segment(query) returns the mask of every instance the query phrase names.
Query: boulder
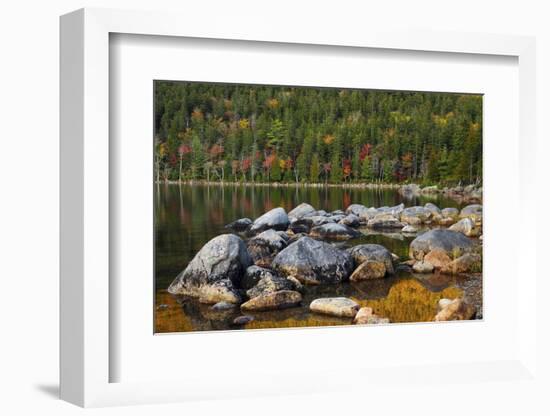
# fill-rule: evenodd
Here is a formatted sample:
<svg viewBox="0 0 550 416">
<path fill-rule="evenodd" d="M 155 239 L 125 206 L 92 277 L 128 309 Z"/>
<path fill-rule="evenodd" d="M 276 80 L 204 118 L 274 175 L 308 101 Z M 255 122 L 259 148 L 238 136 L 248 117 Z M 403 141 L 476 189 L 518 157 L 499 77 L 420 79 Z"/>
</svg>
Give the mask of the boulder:
<svg viewBox="0 0 550 416">
<path fill-rule="evenodd" d="M 434 186 L 428 186 L 421 189 L 421 193 L 424 194 L 431 194 L 439 192 L 439 189 L 437 185 L 432 185 Z"/>
<path fill-rule="evenodd" d="M 361 217 L 361 214 L 369 210 L 366 206 L 359 204 L 350 204 L 345 211 L 346 214 L 353 214 L 357 216 L 357 217 Z"/>
<path fill-rule="evenodd" d="M 359 217 L 354 214 L 349 214 L 343 218 L 339 221 L 339 224 L 346 225 L 346 226 L 355 228 L 360 226 L 360 221 Z"/>
<path fill-rule="evenodd" d="M 246 245 L 249 253 L 254 263 L 259 266 L 265 267 L 270 265 L 275 255 L 285 247 L 287 246 L 287 240 L 281 236 L 278 232 L 272 229 L 268 229 L 255 237 L 247 241 Z"/>
<path fill-rule="evenodd" d="M 392 207 L 381 207 L 377 209 L 378 213 L 382 213 L 389 214 L 399 219 L 401 214 L 405 208 L 404 202 L 400 204 Z"/>
<path fill-rule="evenodd" d="M 476 310 L 474 306 L 468 303 L 464 299 L 458 298 L 452 301 L 448 302 L 444 302 L 442 309 L 439 311 L 435 317 L 435 321 L 442 321 L 465 320 L 469 320 L 473 318 L 475 314 Z"/>
<path fill-rule="evenodd" d="M 456 219 L 448 217 L 439 216 L 436 218 L 436 222 L 438 225 L 445 226 L 449 226 L 455 223 L 456 221 Z"/>
<path fill-rule="evenodd" d="M 438 207 L 434 204 L 430 202 L 429 202 L 425 204 L 424 208 L 425 208 L 432 213 L 432 215 L 436 214 L 441 215 L 442 213 L 439 207 Z"/>
<path fill-rule="evenodd" d="M 245 269 L 252 264 L 252 260 L 246 248 L 244 241 L 238 236 L 231 234 L 225 234 L 216 237 L 205 244 L 188 265 L 175 279 L 168 288 L 168 292 L 177 295 L 185 295 L 199 298 L 199 301 L 212 304 L 224 301 L 230 303 L 240 303 L 238 288 Z"/>
<path fill-rule="evenodd" d="M 273 292 L 268 294 L 255 297 L 246 302 L 241 305 L 241 310 L 257 311 L 274 310 L 282 309 L 292 307 L 299 305 L 302 300 L 302 296 L 299 292 L 290 290 L 280 290 L 282 291 Z"/>
<path fill-rule="evenodd" d="M 305 203 L 302 203 L 296 207 L 288 213 L 288 216 L 291 221 L 300 219 L 310 215 L 313 215 L 316 211 L 314 207 L 309 204 Z"/>
<path fill-rule="evenodd" d="M 332 222 L 337 223 L 341 221 L 342 219 L 346 217 L 346 214 L 331 214 L 326 218 L 329 218 Z"/>
<path fill-rule="evenodd" d="M 432 265 L 437 271 L 447 266 L 451 261 L 451 259 L 444 250 L 434 249 L 424 256 L 424 260 Z"/>
<path fill-rule="evenodd" d="M 416 233 L 420 230 L 418 228 L 412 225 L 407 225 L 400 230 L 404 233 L 405 233 L 414 234 L 412 233 Z"/>
<path fill-rule="evenodd" d="M 247 230 L 252 223 L 252 220 L 248 218 L 242 218 L 234 221 L 229 224 L 228 224 L 224 227 L 238 232 L 242 232 Z"/>
<path fill-rule="evenodd" d="M 456 208 L 450 207 L 452 208 L 445 208 L 441 210 L 441 215 L 445 218 L 452 218 L 453 220 L 457 220 L 459 215 L 459 210 Z"/>
<path fill-rule="evenodd" d="M 311 228 L 322 225 L 332 223 L 335 221 L 332 218 L 324 216 L 315 215 L 313 216 L 305 217 L 295 221 L 290 225 L 290 229 L 295 233 L 310 233 Z"/>
<path fill-rule="evenodd" d="M 255 286 L 262 278 L 273 273 L 270 269 L 264 268 L 256 265 L 252 265 L 246 269 L 245 273 L 241 280 L 241 289 L 248 290 Z"/>
<path fill-rule="evenodd" d="M 357 313 L 354 319 L 353 323 L 358 325 L 373 324 L 386 324 L 390 322 L 388 318 L 382 318 L 377 315 L 373 314 L 372 308 L 368 307 L 362 307 Z"/>
<path fill-rule="evenodd" d="M 418 206 L 411 207 L 405 208 L 401 214 L 401 221 L 408 224 L 413 225 L 417 225 L 426 222 L 430 219 L 432 215 L 431 211 L 424 207 Z"/>
<path fill-rule="evenodd" d="M 481 272 L 482 266 L 481 261 L 481 257 L 476 254 L 467 253 L 452 261 L 440 270 L 442 273 L 451 274 L 472 273 L 477 272 Z"/>
<path fill-rule="evenodd" d="M 288 228 L 289 222 L 288 216 L 283 208 L 279 207 L 271 210 L 261 216 L 255 220 L 249 229 L 250 233 L 255 234 L 259 233 L 268 229 L 272 229 L 277 230 L 284 231 Z"/>
<path fill-rule="evenodd" d="M 354 318 L 360 308 L 358 304 L 349 298 L 341 297 L 337 297 L 335 298 L 322 298 L 313 300 L 310 305 L 310 310 L 314 312 L 341 317 L 345 317 Z"/>
<path fill-rule="evenodd" d="M 284 290 L 296 290 L 295 285 L 289 280 L 283 277 L 278 276 L 272 272 L 267 272 L 258 282 L 257 284 L 246 292 L 247 296 L 251 299 L 260 296 L 265 295 L 279 291 Z"/>
<path fill-rule="evenodd" d="M 312 228 L 310 232 L 310 236 L 317 238 L 323 239 L 340 240 L 346 240 L 352 238 L 356 238 L 362 235 L 361 233 L 354 229 L 345 225 L 334 223 L 326 224 Z"/>
<path fill-rule="evenodd" d="M 336 248 L 330 244 L 307 237 L 302 237 L 277 254 L 272 264 L 273 269 L 285 276 L 293 276 L 303 283 L 312 284 L 332 284 L 341 282 L 347 280 L 353 268 L 353 259 L 348 252 Z"/>
<path fill-rule="evenodd" d="M 386 274 L 386 267 L 384 262 L 376 261 L 365 261 L 359 265 L 351 275 L 350 277 L 350 281 L 358 281 L 374 279 L 383 278 Z"/>
<path fill-rule="evenodd" d="M 389 275 L 394 273 L 392 253 L 384 247 L 378 244 L 361 244 L 353 247 L 348 250 L 356 266 L 368 261 L 382 262 L 385 266 L 386 271 Z"/>
<path fill-rule="evenodd" d="M 378 229 L 387 229 L 402 228 L 404 224 L 399 221 L 396 217 L 391 214 L 387 213 L 379 213 L 373 218 L 368 220 L 367 225 L 369 228 Z"/>
<path fill-rule="evenodd" d="M 469 237 L 475 237 L 480 235 L 481 231 L 479 227 L 478 228 L 471 218 L 464 218 L 449 227 L 449 230 L 457 231 Z"/>
<path fill-rule="evenodd" d="M 471 251 L 474 246 L 472 241 L 467 237 L 461 233 L 455 231 L 439 229 L 435 229 L 426 232 L 416 237 L 411 243 L 409 247 L 409 256 L 414 259 L 418 260 L 422 260 L 426 254 L 435 249 L 441 249 L 452 259 L 459 257 L 463 254 Z"/>
<path fill-rule="evenodd" d="M 423 261 L 417 261 L 412 267 L 413 271 L 417 273 L 432 273 L 434 269 L 434 265 L 426 261 L 422 260 Z"/>
<path fill-rule="evenodd" d="M 477 225 L 481 224 L 482 220 L 482 205 L 478 204 L 474 204 L 466 206 L 462 209 L 459 215 L 460 218 L 469 218 L 474 221 L 475 224 Z"/>
</svg>

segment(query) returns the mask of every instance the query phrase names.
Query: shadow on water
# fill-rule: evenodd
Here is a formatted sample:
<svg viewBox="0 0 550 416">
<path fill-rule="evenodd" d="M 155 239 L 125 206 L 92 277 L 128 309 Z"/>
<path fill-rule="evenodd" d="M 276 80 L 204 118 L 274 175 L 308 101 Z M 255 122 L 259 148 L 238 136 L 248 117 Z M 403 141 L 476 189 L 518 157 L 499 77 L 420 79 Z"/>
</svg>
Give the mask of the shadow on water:
<svg viewBox="0 0 550 416">
<path fill-rule="evenodd" d="M 330 211 L 347 208 L 352 202 L 374 207 L 399 205 L 402 201 L 407 207 L 432 202 L 441 207 L 461 207 L 455 200 L 441 197 L 405 199 L 395 190 L 344 188 L 220 186 L 204 185 L 161 185 L 156 187 L 155 232 L 155 271 L 156 305 L 155 322 L 156 332 L 173 332 L 242 329 L 232 325 L 233 319 L 241 314 L 238 309 L 222 312 L 213 312 L 208 305 L 202 305 L 191 299 L 173 297 L 166 292 L 167 287 L 207 241 L 220 234 L 229 232 L 223 226 L 241 217 L 256 218 L 270 209 L 280 206 L 288 211 L 304 201 L 319 209 Z M 350 320 L 309 313 L 307 306 L 315 298 L 325 296 L 344 296 L 353 298 L 363 306 L 371 306 L 377 314 L 388 317 L 393 322 L 413 322 L 428 321 L 433 319 L 437 302 L 441 297 L 458 297 L 462 292 L 454 280 L 447 277 L 435 275 L 429 278 L 416 278 L 406 274 L 357 284 L 347 283 L 336 286 L 309 287 L 300 307 L 274 312 L 254 313 L 254 321 L 247 324 L 245 328 L 275 328 L 349 324 Z M 413 237 L 404 237 L 401 233 L 371 234 L 365 229 L 362 237 L 344 244 L 345 246 L 367 243 L 381 244 L 403 259 L 408 257 L 408 246 Z"/>
</svg>

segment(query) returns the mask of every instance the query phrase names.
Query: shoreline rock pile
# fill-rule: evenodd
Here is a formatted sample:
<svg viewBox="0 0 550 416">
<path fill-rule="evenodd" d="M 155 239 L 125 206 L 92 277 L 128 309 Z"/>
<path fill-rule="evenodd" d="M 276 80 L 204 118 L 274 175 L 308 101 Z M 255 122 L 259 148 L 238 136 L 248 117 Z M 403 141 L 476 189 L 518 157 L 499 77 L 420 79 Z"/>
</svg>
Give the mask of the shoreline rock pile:
<svg viewBox="0 0 550 416">
<path fill-rule="evenodd" d="M 247 218 L 238 219 L 225 227 L 238 234 L 222 234 L 207 242 L 167 289 L 169 293 L 197 298 L 200 303 L 213 304 L 213 309 L 219 311 L 237 307 L 246 312 L 284 309 L 300 305 L 309 285 L 337 285 L 347 281 L 355 282 L 373 279 L 381 279 L 394 274 L 398 266 L 402 270 L 398 257 L 380 244 L 359 244 L 349 248 L 341 248 L 333 242 L 351 240 L 363 235 L 362 229 L 399 231 L 407 235 L 417 235 L 410 244 L 408 265 L 417 273 L 439 273 L 457 274 L 481 271 L 481 252 L 474 240 L 482 235 L 482 205 L 468 205 L 460 211 L 455 208 L 440 208 L 430 202 L 424 206 L 406 207 L 402 204 L 396 206 L 377 208 L 356 204 L 328 213 L 303 202 L 288 213 L 281 207 L 274 208 L 253 221 Z M 362 308 L 350 298 L 316 298 L 309 306 L 312 312 L 350 318 L 359 324 L 388 323 L 387 319 L 376 315 L 368 308 Z M 470 316 L 464 305 L 454 305 L 455 312 L 446 312 L 451 316 Z M 244 315 L 238 322 L 250 322 L 248 315 Z"/>
</svg>

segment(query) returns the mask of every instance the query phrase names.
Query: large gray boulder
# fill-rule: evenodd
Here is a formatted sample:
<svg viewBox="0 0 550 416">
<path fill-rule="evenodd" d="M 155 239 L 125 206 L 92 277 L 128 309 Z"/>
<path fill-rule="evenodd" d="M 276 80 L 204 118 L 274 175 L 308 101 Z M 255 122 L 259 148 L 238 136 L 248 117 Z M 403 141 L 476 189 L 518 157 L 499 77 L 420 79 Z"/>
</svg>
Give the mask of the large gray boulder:
<svg viewBox="0 0 550 416">
<path fill-rule="evenodd" d="M 439 249 L 443 251 L 452 259 L 459 257 L 466 253 L 470 252 L 474 247 L 473 242 L 463 234 L 455 231 L 440 229 L 434 229 L 422 234 L 414 239 L 411 243 L 409 249 L 409 256 L 417 260 L 422 260 L 426 254 L 435 249 Z"/>
<path fill-rule="evenodd" d="M 256 219 L 249 229 L 250 233 L 255 234 L 259 233 L 267 229 L 272 229 L 276 230 L 285 231 L 288 227 L 289 223 L 289 219 L 286 212 L 283 208 L 279 207 L 271 210 Z"/>
<path fill-rule="evenodd" d="M 197 297 L 202 303 L 213 303 L 222 302 L 237 303 L 241 301 L 238 290 L 243 273 L 252 262 L 242 238 L 232 234 L 225 234 L 216 237 L 205 244 L 188 265 L 175 279 L 169 287 L 168 292 L 173 294 Z"/>
<path fill-rule="evenodd" d="M 370 228 L 377 229 L 395 229 L 399 228 L 400 230 L 405 225 L 401 222 L 393 215 L 389 213 L 378 213 L 375 217 L 368 220 L 366 225 Z"/>
<path fill-rule="evenodd" d="M 342 224 L 351 227 L 359 227 L 360 223 L 360 221 L 359 217 L 354 214 L 349 214 L 343 218 L 339 221 L 339 224 Z"/>
<path fill-rule="evenodd" d="M 297 220 L 305 217 L 308 216 L 314 215 L 316 211 L 314 207 L 309 204 L 305 203 L 302 203 L 296 207 L 288 213 L 288 218 L 289 216 L 290 221 Z"/>
<path fill-rule="evenodd" d="M 358 237 L 362 235 L 360 232 L 346 225 L 334 223 L 329 223 L 323 225 L 312 228 L 310 232 L 310 236 L 317 238 L 323 239 L 340 240 L 345 240 Z"/>
<path fill-rule="evenodd" d="M 348 249 L 348 251 L 352 257 L 356 267 L 367 261 L 375 261 L 384 263 L 388 274 L 394 274 L 393 260 L 391 252 L 381 245 L 377 244 L 360 244 Z"/>
<path fill-rule="evenodd" d="M 303 283 L 310 284 L 332 284 L 339 283 L 347 279 L 353 269 L 353 261 L 351 255 L 347 252 L 336 248 L 330 244 L 307 237 L 302 237 L 277 254 L 272 264 L 272 268 L 277 271 L 286 276 L 293 276 Z"/>
</svg>

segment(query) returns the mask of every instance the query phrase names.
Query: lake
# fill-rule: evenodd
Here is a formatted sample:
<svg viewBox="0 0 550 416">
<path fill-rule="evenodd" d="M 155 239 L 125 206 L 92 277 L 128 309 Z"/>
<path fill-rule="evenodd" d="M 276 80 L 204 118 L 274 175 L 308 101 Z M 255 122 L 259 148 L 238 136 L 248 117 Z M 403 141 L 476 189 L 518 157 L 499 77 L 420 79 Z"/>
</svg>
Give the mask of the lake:
<svg viewBox="0 0 550 416">
<path fill-rule="evenodd" d="M 432 320 L 435 314 L 438 300 L 445 297 L 453 298 L 468 294 L 475 298 L 481 311 L 481 276 L 457 277 L 437 274 L 423 275 L 400 273 L 392 277 L 356 283 L 346 283 L 336 286 L 308 287 L 301 306 L 280 311 L 253 313 L 255 320 L 239 328 L 232 325 L 233 319 L 241 314 L 238 309 L 222 312 L 216 312 L 192 299 L 170 295 L 165 290 L 206 242 L 220 234 L 229 232 L 224 226 L 236 219 L 246 217 L 254 219 L 271 209 L 280 206 L 288 211 L 305 201 L 316 208 L 330 211 L 346 209 L 352 202 L 374 207 L 398 205 L 403 202 L 406 206 L 423 205 L 428 202 L 433 202 L 441 208 L 450 207 L 461 208 L 464 204 L 441 195 L 416 197 L 407 200 L 395 189 L 376 189 L 341 187 L 275 187 L 269 186 L 160 184 L 156 187 L 155 204 L 155 284 L 156 291 L 155 332 L 168 332 L 295 327 L 351 324 L 350 320 L 311 313 L 307 306 L 315 297 L 344 296 L 352 298 L 362 306 L 372 306 L 375 313 L 390 318 L 390 322 L 420 322 Z M 367 243 L 381 244 L 404 260 L 408 259 L 408 246 L 413 237 L 405 237 L 399 233 L 373 233 L 361 227 L 364 236 L 338 245 L 348 246 Z"/>
</svg>

